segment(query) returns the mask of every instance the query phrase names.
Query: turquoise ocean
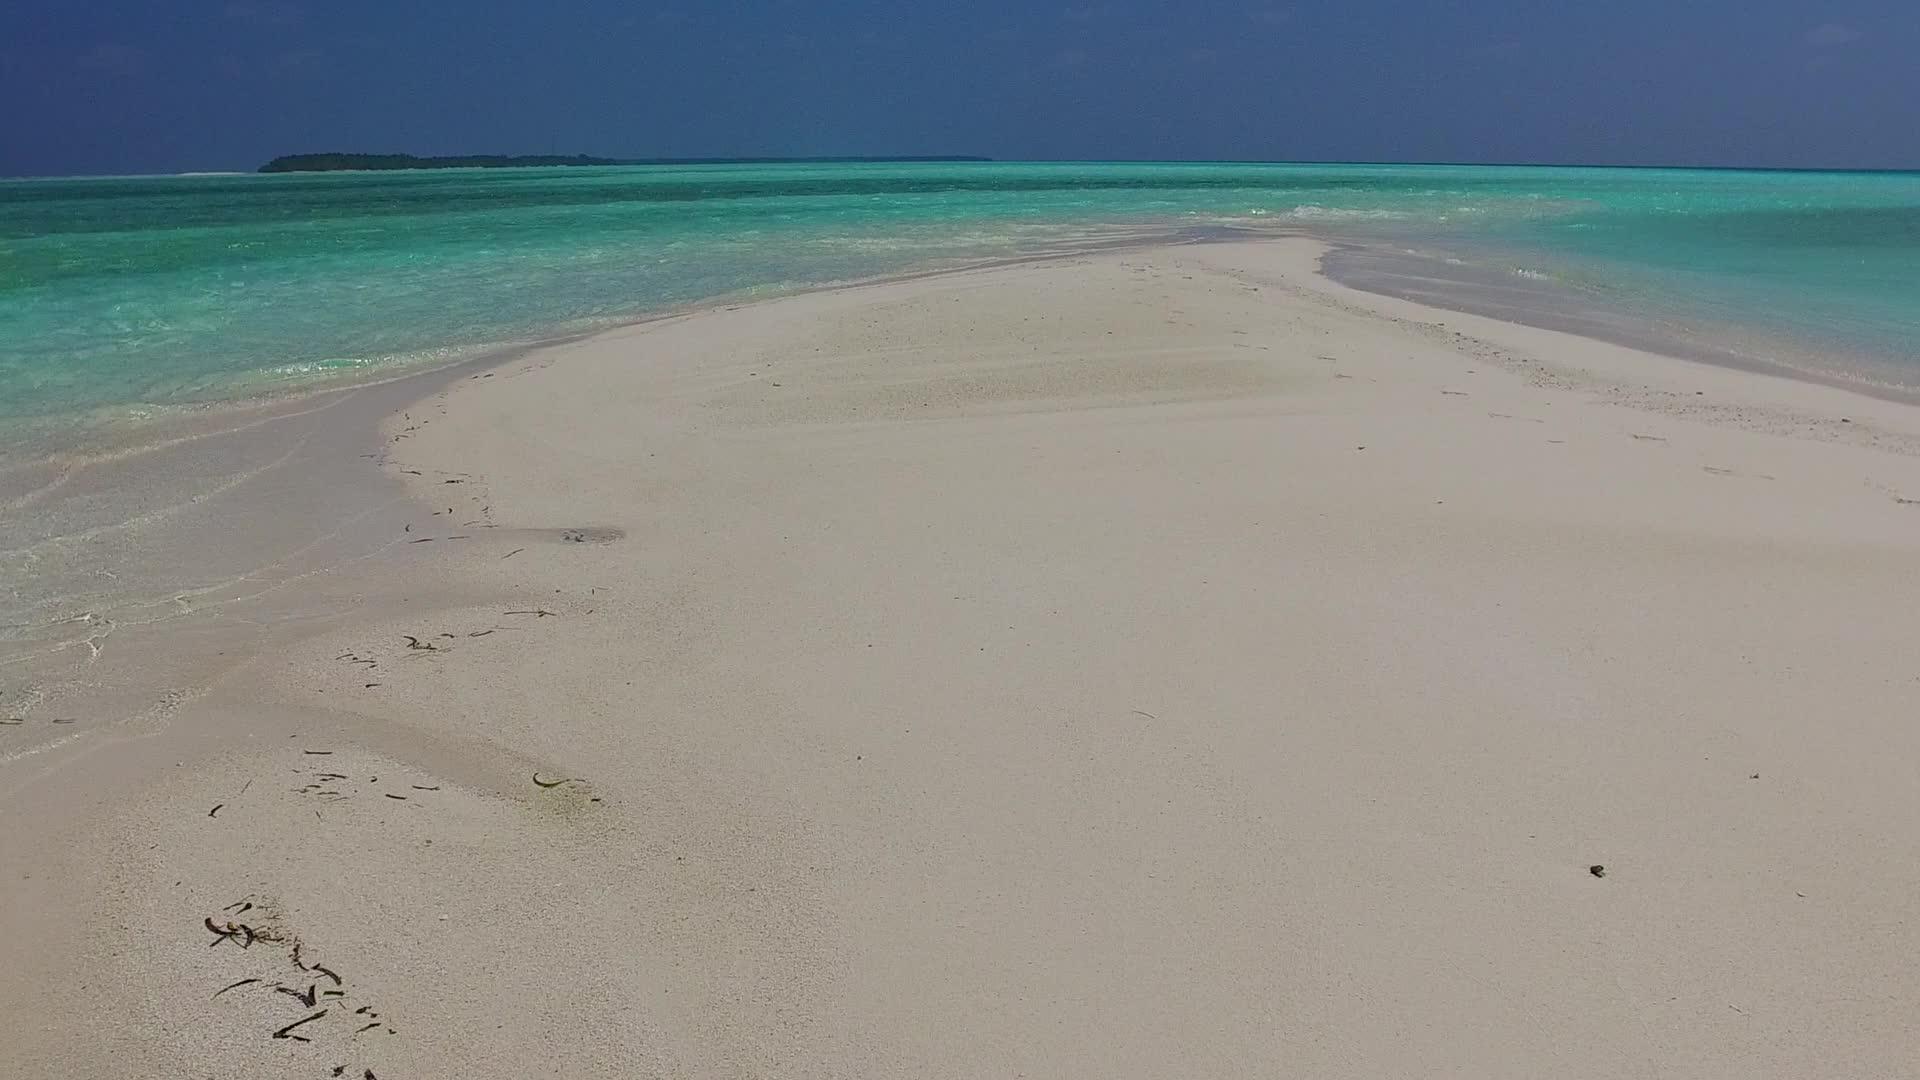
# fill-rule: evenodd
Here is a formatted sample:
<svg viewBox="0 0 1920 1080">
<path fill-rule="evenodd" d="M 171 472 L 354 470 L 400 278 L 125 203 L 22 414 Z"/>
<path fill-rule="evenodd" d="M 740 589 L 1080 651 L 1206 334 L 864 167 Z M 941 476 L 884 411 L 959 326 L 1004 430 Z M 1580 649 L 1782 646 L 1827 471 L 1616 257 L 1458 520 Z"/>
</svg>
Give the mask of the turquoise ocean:
<svg viewBox="0 0 1920 1080">
<path fill-rule="evenodd" d="M 1436 166 L 959 163 L 517 169 L 371 173 L 0 180 L 0 449 L 80 439 L 183 410 L 460 358 L 493 347 L 575 333 L 713 299 L 768 295 L 832 282 L 1071 249 L 1120 238 L 1245 230 L 1304 231 L 1584 298 L 1630 317 L 1729 333 L 1815 370 L 1920 388 L 1920 174 Z"/>
</svg>

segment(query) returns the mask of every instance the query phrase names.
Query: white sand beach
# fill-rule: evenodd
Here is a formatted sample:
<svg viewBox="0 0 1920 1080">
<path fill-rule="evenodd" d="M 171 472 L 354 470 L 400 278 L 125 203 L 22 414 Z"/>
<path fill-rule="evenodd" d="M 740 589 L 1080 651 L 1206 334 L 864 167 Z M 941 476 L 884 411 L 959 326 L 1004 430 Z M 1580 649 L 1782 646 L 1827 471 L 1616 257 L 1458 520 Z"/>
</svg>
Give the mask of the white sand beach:
<svg viewBox="0 0 1920 1080">
<path fill-rule="evenodd" d="M 36 698 L 1 735 L 0 1077 L 154 1078 L 757 1077 L 1890 1077 L 1914 1074 L 1920 1051 L 1920 408 L 1355 292 L 1319 277 L 1311 240 L 1120 250 L 732 305 L 619 330 L 460 374 L 367 437 L 381 542 L 278 578 L 234 618 L 169 631 L 165 711 L 96 727 Z M 74 663 L 158 664 L 160 654 L 113 642 Z"/>
</svg>

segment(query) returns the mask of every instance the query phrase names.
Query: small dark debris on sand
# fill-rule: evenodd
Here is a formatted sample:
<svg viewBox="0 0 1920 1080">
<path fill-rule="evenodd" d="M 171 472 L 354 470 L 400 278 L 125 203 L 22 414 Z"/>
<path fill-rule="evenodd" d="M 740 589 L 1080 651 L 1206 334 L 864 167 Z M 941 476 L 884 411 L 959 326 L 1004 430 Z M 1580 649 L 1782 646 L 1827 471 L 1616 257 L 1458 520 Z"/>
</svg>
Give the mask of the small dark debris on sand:
<svg viewBox="0 0 1920 1080">
<path fill-rule="evenodd" d="M 284 986 L 276 986 L 274 991 L 291 996 L 310 1009 L 316 1007 L 318 995 L 317 985 L 311 985 L 304 991 L 298 990 Z"/>
<path fill-rule="evenodd" d="M 216 998 L 230 991 L 244 986 L 259 983 L 263 980 L 258 978 L 248 978 L 230 984 L 211 995 Z"/>
<path fill-rule="evenodd" d="M 554 780 L 543 780 L 539 774 L 535 773 L 532 778 L 534 783 L 541 788 L 549 789 L 570 783 L 579 782 L 571 778 L 565 778 Z"/>
<path fill-rule="evenodd" d="M 1589 873 L 1596 878 L 1603 878 L 1607 875 L 1607 870 L 1605 866 L 1600 864 L 1595 864 L 1589 867 Z"/>
<path fill-rule="evenodd" d="M 209 810 L 207 815 L 210 819 L 216 817 L 219 811 L 226 805 L 222 803 L 214 806 Z"/>
<path fill-rule="evenodd" d="M 322 1018 L 327 1015 L 328 1010 L 323 1009 L 318 1012 L 290 1024 L 273 1032 L 272 1039 L 293 1039 L 304 1042 L 309 1042 L 310 1040 L 302 1036 L 291 1034 L 295 1029 L 303 1025 Z"/>
<path fill-rule="evenodd" d="M 217 924 L 209 917 L 204 919 L 204 925 L 215 937 L 208 947 L 216 947 L 223 942 L 232 941 L 243 949 L 250 948 L 255 939 L 254 932 L 244 924 L 229 923 L 223 928 Z"/>
</svg>

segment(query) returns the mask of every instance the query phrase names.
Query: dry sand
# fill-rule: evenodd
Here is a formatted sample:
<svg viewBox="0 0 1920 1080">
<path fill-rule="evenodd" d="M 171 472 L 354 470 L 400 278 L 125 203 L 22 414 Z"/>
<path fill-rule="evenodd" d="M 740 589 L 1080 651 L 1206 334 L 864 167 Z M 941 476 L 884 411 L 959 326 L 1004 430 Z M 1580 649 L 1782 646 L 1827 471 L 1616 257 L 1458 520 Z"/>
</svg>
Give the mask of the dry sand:
<svg viewBox="0 0 1920 1080">
<path fill-rule="evenodd" d="M 2 1076 L 11 1077 L 1611 1077 L 1913 1076 L 1920 1058 L 1920 409 L 1351 292 L 1315 276 L 1312 243 L 1284 241 L 1157 248 L 855 288 L 690 315 L 554 348 L 459 382 L 388 426 L 382 470 L 413 493 L 387 547 L 288 586 L 296 616 L 261 614 L 166 716 L 54 742 L 39 711 L 0 731 Z"/>
</svg>

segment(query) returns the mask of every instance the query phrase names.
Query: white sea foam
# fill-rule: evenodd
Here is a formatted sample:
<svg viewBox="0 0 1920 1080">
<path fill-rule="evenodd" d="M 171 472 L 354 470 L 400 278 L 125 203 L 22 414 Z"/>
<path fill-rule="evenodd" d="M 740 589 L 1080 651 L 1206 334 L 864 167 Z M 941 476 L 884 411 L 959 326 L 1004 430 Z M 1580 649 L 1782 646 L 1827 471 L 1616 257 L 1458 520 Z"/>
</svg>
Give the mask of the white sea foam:
<svg viewBox="0 0 1920 1080">
<path fill-rule="evenodd" d="M 1374 221 L 1403 220 L 1407 217 L 1406 213 L 1381 209 L 1328 207 L 1317 204 L 1303 204 L 1286 212 L 1286 216 L 1299 220 L 1320 221 L 1365 220 Z"/>
</svg>

